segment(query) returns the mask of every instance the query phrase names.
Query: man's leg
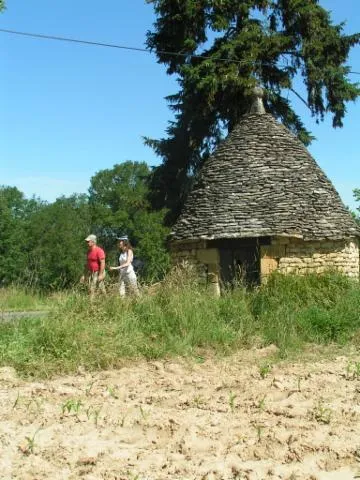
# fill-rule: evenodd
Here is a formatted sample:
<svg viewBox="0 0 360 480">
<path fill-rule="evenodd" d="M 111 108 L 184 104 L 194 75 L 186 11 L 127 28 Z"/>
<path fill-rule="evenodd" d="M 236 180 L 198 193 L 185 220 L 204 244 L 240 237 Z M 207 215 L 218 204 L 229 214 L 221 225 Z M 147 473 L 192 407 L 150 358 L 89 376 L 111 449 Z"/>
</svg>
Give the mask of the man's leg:
<svg viewBox="0 0 360 480">
<path fill-rule="evenodd" d="M 93 300 L 95 296 L 95 294 L 97 283 L 98 273 L 96 272 L 94 272 L 90 274 L 88 280 L 88 288 L 89 292 L 90 300 Z"/>
<path fill-rule="evenodd" d="M 106 295 L 106 293 L 105 280 L 104 279 L 100 281 L 98 281 L 97 285 L 98 289 L 102 294 Z"/>
</svg>

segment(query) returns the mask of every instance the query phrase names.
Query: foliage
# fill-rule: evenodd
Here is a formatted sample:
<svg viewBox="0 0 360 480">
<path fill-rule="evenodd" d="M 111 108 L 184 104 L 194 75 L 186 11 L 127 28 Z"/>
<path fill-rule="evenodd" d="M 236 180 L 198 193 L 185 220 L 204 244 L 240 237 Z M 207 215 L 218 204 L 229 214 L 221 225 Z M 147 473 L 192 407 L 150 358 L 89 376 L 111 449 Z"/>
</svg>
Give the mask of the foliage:
<svg viewBox="0 0 360 480">
<path fill-rule="evenodd" d="M 45 289 L 57 289 L 71 286 L 78 281 L 84 269 L 85 259 L 84 239 L 89 232 L 90 216 L 86 195 L 74 195 L 68 198 L 61 197 L 51 204 L 46 204 L 33 215 L 28 230 L 29 251 L 25 279 L 26 283 Z"/>
<path fill-rule="evenodd" d="M 70 287 L 77 283 L 84 269 L 86 250 L 84 239 L 90 232 L 98 235 L 100 244 L 106 251 L 109 264 L 116 264 L 118 255 L 116 237 L 120 234 L 127 234 L 135 245 L 135 255 L 143 260 L 145 266 L 141 271 L 142 278 L 146 280 L 156 280 L 162 277 L 169 267 L 169 257 L 165 243 L 169 231 L 163 224 L 164 210 L 156 211 L 152 210 L 148 198 L 149 189 L 148 182 L 150 171 L 146 163 L 126 162 L 111 169 L 99 171 L 91 180 L 89 196 L 75 194 L 69 197 L 61 197 L 51 204 L 34 198 L 29 200 L 15 187 L 0 187 L 0 287 L 15 283 L 44 290 L 56 290 Z"/>
<path fill-rule="evenodd" d="M 171 109 L 175 114 L 175 120 L 169 123 L 166 138 L 145 140 L 164 161 L 153 173 L 151 197 L 154 207 L 159 208 L 165 206 L 171 210 L 170 222 L 176 217 L 185 198 L 194 174 L 221 139 L 224 131 L 231 131 L 241 115 L 248 111 L 254 86 L 259 82 L 267 92 L 265 101 L 267 110 L 277 117 L 307 145 L 313 139 L 292 107 L 287 95 L 289 90 L 294 91 L 294 78 L 301 76 L 307 92 L 307 103 L 316 120 L 322 120 L 326 112 L 332 114 L 334 127 L 341 127 L 346 110 L 346 102 L 355 100 L 360 92 L 358 85 L 351 83 L 347 76 L 350 69 L 346 64 L 350 48 L 359 43 L 360 34 L 347 35 L 343 33 L 344 24 L 333 24 L 329 13 L 313 0 L 187 0 L 180 1 L 165 0 L 148 0 L 154 7 L 156 18 L 153 31 L 147 34 L 147 47 L 155 52 L 159 62 L 167 65 L 167 72 L 177 76 L 180 87 L 178 94 L 167 96 Z M 167 52 L 176 52 L 180 55 L 175 55 Z"/>
<path fill-rule="evenodd" d="M 115 240 L 117 235 L 127 234 L 135 247 L 135 255 L 141 258 L 144 262 L 145 267 L 141 274 L 148 279 L 159 279 L 169 267 L 169 256 L 167 252 L 165 243 L 169 230 L 162 224 L 166 210 L 152 211 L 148 198 L 149 192 L 149 182 L 150 170 L 146 163 L 128 161 L 121 164 L 114 165 L 112 169 L 101 170 L 91 178 L 91 185 L 89 191 L 89 201 L 91 210 L 93 229 L 98 235 L 103 245 L 110 254 L 109 261 L 116 261 L 117 253 Z"/>
<path fill-rule="evenodd" d="M 15 187 L 2 186 L 0 189 L 0 285 L 7 285 L 23 276 L 24 269 L 26 264 L 27 236 L 27 229 L 30 215 L 38 208 L 39 204 L 35 199 L 27 200 L 22 193 Z"/>
<path fill-rule="evenodd" d="M 274 275 L 266 285 L 252 291 L 239 287 L 218 298 L 211 296 L 190 272 L 175 270 L 163 281 L 157 290 L 133 300 L 126 299 L 121 302 L 117 296 L 109 295 L 105 301 L 89 303 L 87 296 L 74 292 L 55 299 L 51 313 L 47 317 L 21 320 L 15 323 L 0 324 L 0 365 L 14 366 L 21 374 L 43 376 L 76 371 L 79 365 L 86 365 L 87 369 L 111 368 L 121 364 L 124 358 L 156 358 L 177 355 L 203 357 L 208 350 L 223 354 L 245 346 L 276 344 L 284 355 L 309 343 L 319 344 L 360 342 L 360 291 L 359 284 L 345 277 L 331 274 L 302 277 Z M 264 364 L 260 369 L 260 375 L 266 376 L 271 366 Z"/>
</svg>

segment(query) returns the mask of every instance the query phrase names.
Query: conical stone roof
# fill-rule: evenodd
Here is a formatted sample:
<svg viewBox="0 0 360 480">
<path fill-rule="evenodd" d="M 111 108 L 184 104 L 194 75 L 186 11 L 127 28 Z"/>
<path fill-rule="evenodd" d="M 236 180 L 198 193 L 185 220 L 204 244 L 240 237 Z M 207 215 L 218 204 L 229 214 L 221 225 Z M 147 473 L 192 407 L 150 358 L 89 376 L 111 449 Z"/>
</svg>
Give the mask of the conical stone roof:
<svg viewBox="0 0 360 480">
<path fill-rule="evenodd" d="M 285 236 L 302 238 L 306 240 L 343 239 L 360 235 L 360 231 L 345 207 L 332 184 L 303 145 L 289 130 L 260 108 L 251 113 L 244 115 L 227 139 L 221 143 L 213 155 L 204 163 L 193 189 L 190 193 L 181 215 L 173 228 L 172 239 L 179 241 L 202 239 L 239 238 L 269 236 Z"/>
</svg>

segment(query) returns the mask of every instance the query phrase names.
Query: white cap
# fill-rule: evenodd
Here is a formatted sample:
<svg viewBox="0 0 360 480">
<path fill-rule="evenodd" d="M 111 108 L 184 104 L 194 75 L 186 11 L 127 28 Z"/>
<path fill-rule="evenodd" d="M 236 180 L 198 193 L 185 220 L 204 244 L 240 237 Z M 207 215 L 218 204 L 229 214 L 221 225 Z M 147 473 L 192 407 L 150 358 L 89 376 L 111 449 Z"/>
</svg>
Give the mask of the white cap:
<svg viewBox="0 0 360 480">
<path fill-rule="evenodd" d="M 95 243 L 96 243 L 97 239 L 96 235 L 92 234 L 90 234 L 90 236 L 89 234 L 85 240 L 86 242 L 91 241 Z"/>
</svg>

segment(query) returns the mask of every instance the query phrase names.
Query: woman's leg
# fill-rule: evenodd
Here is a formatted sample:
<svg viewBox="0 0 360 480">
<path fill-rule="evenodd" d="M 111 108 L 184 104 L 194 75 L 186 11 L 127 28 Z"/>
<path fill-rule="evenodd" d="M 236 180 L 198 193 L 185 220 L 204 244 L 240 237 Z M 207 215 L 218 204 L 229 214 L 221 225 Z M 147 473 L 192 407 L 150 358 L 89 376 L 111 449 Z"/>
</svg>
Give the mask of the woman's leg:
<svg viewBox="0 0 360 480">
<path fill-rule="evenodd" d="M 126 283 L 126 285 L 128 289 L 130 294 L 137 296 L 139 295 L 139 291 L 137 283 L 137 278 L 135 272 L 131 272 L 127 274 Z"/>
<path fill-rule="evenodd" d="M 121 297 L 124 297 L 126 294 L 125 285 L 124 276 L 122 275 L 120 275 L 119 280 L 119 293 Z"/>
</svg>

